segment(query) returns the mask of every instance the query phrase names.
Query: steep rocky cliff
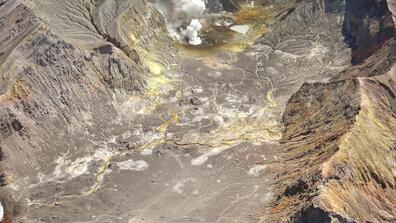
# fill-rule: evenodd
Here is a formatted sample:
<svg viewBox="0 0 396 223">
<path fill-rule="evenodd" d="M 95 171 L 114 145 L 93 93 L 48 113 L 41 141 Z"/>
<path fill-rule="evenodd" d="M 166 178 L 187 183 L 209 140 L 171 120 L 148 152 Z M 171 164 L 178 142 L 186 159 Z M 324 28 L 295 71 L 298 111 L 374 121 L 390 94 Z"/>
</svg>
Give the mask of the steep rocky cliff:
<svg viewBox="0 0 396 223">
<path fill-rule="evenodd" d="M 304 84 L 290 99 L 283 115 L 283 121 L 285 128 L 281 142 L 284 146 L 283 165 L 279 166 L 278 178 L 279 192 L 272 211 L 272 221 L 303 222 L 395 222 L 396 208 L 395 162 L 396 158 L 395 143 L 396 124 L 395 105 L 395 82 L 396 74 L 394 70 L 395 52 L 393 23 L 385 25 L 384 21 L 389 21 L 391 15 L 388 9 L 385 1 L 363 2 L 359 7 L 366 7 L 370 9 L 354 13 L 355 8 L 347 13 L 345 28 L 355 35 L 353 52 L 361 51 L 365 54 L 352 54 L 352 63 L 360 62 L 338 74 L 327 83 Z M 374 23 L 379 25 L 376 33 L 366 33 Z M 360 16 L 370 22 L 361 24 Z M 350 8 L 358 5 L 349 0 Z M 346 41 L 352 36 L 347 34 Z M 353 32 L 350 27 L 356 27 Z"/>
<path fill-rule="evenodd" d="M 90 127 L 94 129 L 114 119 L 115 107 L 109 102 L 137 94 L 142 94 L 148 81 L 166 66 L 164 57 L 170 57 L 167 49 L 171 43 L 166 33 L 162 17 L 145 1 L 94 1 L 75 1 L 2 1 L 0 27 L 0 61 L 1 65 L 0 98 L 0 130 L 2 162 L 1 181 L 3 185 L 30 175 L 34 175 L 46 168 L 55 158 L 73 148 L 80 147 L 89 139 L 81 138 Z M 103 134 L 96 131 L 97 140 L 103 139 L 109 130 L 104 130 Z M 13 208 L 7 207 L 9 213 Z"/>
<path fill-rule="evenodd" d="M 337 220 L 341 222 L 390 222 L 395 221 L 395 162 L 396 154 L 394 149 L 396 120 L 394 103 L 395 87 L 395 74 L 393 70 L 385 74 L 370 78 L 362 77 L 322 84 L 306 84 L 290 100 L 284 115 L 285 133 L 282 140 L 285 146 L 285 162 L 291 167 L 279 167 L 284 170 L 290 168 L 294 171 L 283 174 L 280 180 L 285 186 L 281 193 L 280 198 L 273 211 L 287 211 L 284 215 L 298 222 L 328 222 Z M 311 119 L 303 118 L 307 116 Z"/>
</svg>

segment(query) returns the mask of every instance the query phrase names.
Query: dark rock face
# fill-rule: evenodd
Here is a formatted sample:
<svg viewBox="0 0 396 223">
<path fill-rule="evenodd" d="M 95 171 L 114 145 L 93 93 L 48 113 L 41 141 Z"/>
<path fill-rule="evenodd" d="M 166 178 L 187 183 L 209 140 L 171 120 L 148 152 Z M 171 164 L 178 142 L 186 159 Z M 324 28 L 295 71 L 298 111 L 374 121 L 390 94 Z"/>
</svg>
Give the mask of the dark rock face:
<svg viewBox="0 0 396 223">
<path fill-rule="evenodd" d="M 355 64 L 362 62 L 395 35 L 391 12 L 389 11 L 387 1 L 383 0 L 379 1 L 358 1 L 348 0 L 346 4 L 345 16 L 343 30 L 346 40 L 353 52 L 352 62 Z"/>
<path fill-rule="evenodd" d="M 232 12 L 234 12 L 238 10 L 238 6 L 237 3 L 232 0 L 221 0 L 221 3 L 224 9 L 224 10 Z"/>
<path fill-rule="evenodd" d="M 327 213 L 322 210 L 318 208 L 310 207 L 302 213 L 301 214 L 298 218 L 297 216 L 296 219 L 294 222 L 299 223 L 305 223 L 309 222 L 316 223 L 329 223 L 331 222 L 331 218 L 329 217 Z"/>
</svg>

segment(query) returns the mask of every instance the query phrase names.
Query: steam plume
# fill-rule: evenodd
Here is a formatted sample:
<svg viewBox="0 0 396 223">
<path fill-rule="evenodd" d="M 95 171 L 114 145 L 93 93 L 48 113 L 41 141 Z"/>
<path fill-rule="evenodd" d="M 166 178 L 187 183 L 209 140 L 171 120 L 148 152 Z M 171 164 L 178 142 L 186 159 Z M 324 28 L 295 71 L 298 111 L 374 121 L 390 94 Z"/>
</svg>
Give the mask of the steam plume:
<svg viewBox="0 0 396 223">
<path fill-rule="evenodd" d="M 198 45 L 202 43 L 202 41 L 199 35 L 202 29 L 202 25 L 198 19 L 205 13 L 207 0 L 158 0 L 155 4 L 156 8 L 163 14 L 167 21 L 167 27 L 170 35 L 174 38 L 180 41 L 186 41 L 191 44 Z"/>
</svg>

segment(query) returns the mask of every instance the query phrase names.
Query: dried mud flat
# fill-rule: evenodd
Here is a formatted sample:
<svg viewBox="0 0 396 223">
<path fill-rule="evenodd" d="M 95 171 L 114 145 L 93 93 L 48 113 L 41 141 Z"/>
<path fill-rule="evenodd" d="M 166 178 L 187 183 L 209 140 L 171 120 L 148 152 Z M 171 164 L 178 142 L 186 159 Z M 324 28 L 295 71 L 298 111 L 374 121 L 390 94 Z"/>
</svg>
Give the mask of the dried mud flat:
<svg viewBox="0 0 396 223">
<path fill-rule="evenodd" d="M 198 55 L 176 46 L 168 36 L 162 16 L 146 0 L 126 1 L 35 0 L 11 1 L 0 1 L 0 122 L 1 202 L 5 210 L 3 222 L 213 222 L 395 222 L 395 199 L 396 79 L 394 69 L 394 28 L 392 17 L 393 2 L 381 1 L 374 2 L 366 1 L 355 8 L 357 1 L 289 1 L 280 7 L 276 1 L 256 1 L 265 4 L 273 4 L 280 9 L 268 22 L 265 34 L 244 51 L 220 50 L 202 52 Z M 365 206 L 359 201 L 365 196 Z"/>
</svg>

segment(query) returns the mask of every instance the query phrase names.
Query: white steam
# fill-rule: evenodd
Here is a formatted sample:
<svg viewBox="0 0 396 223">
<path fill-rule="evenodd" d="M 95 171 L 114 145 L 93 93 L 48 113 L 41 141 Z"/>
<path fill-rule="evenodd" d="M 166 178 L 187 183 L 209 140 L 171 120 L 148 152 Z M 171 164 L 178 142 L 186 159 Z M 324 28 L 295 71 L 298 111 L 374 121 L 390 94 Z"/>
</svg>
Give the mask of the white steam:
<svg viewBox="0 0 396 223">
<path fill-rule="evenodd" d="M 193 45 L 200 45 L 202 42 L 200 35 L 202 29 L 202 25 L 199 19 L 204 13 L 206 9 L 206 0 L 158 0 L 155 4 L 156 8 L 163 14 L 167 21 L 167 27 L 169 32 L 172 37 L 180 41 L 185 41 Z"/>
<path fill-rule="evenodd" d="M 0 222 L 3 220 L 4 216 L 4 209 L 0 201 Z"/>
<path fill-rule="evenodd" d="M 182 35 L 187 38 L 190 44 L 195 45 L 200 45 L 202 42 L 201 38 L 199 36 L 199 32 L 200 32 L 202 28 L 202 24 L 200 23 L 198 19 L 193 19 L 190 24 L 186 29 L 182 31 Z"/>
<path fill-rule="evenodd" d="M 206 5 L 204 1 L 202 0 L 173 0 L 175 8 L 174 12 L 178 14 L 183 14 L 187 17 L 194 18 L 196 18 L 202 15 L 204 12 L 206 8 Z"/>
</svg>

